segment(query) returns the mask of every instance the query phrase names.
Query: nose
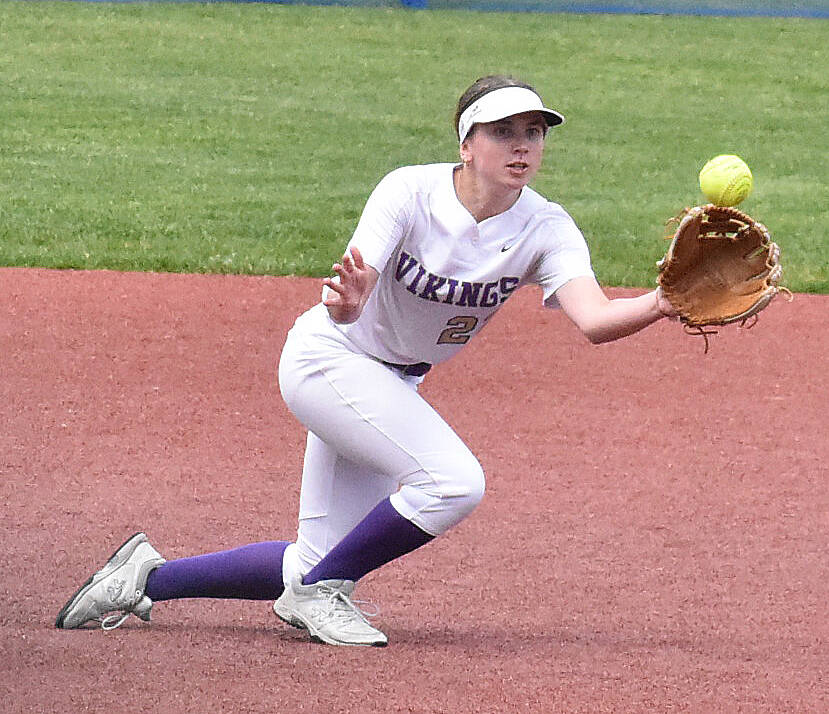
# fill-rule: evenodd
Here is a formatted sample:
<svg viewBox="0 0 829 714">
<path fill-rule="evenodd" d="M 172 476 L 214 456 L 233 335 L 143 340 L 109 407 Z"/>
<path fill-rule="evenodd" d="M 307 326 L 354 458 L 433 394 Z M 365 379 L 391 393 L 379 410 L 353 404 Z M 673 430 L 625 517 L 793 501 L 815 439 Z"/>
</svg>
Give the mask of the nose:
<svg viewBox="0 0 829 714">
<path fill-rule="evenodd" d="M 513 146 L 513 152 L 526 153 L 530 150 L 530 143 L 529 138 L 525 132 L 516 132 L 514 137 Z"/>
</svg>

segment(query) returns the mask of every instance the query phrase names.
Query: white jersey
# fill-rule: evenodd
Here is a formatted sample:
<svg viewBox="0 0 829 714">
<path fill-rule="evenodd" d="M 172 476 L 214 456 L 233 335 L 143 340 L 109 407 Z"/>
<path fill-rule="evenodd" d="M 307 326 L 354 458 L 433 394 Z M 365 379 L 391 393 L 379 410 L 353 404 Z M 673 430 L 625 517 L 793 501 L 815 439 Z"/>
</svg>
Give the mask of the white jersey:
<svg viewBox="0 0 829 714">
<path fill-rule="evenodd" d="M 544 305 L 557 306 L 555 291 L 576 276 L 593 276 L 588 248 L 580 230 L 564 209 L 526 186 L 511 209 L 478 223 L 456 196 L 453 179 L 454 163 L 402 167 L 385 176 L 369 197 L 349 246 L 357 246 L 366 262 L 380 273 L 380 278 L 356 323 L 335 326 L 363 351 L 384 361 L 401 364 L 424 362 L 435 364 L 450 358 L 473 337 L 517 288 L 530 283 L 542 286 Z"/>
</svg>

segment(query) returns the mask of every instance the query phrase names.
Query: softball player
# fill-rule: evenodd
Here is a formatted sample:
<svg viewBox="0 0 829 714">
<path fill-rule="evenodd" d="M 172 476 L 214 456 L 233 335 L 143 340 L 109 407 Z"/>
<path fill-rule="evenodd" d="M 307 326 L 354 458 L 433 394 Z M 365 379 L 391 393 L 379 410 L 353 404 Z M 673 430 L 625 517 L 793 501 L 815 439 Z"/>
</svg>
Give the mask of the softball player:
<svg viewBox="0 0 829 714">
<path fill-rule="evenodd" d="M 608 300 L 594 277 L 585 240 L 569 214 L 527 186 L 540 168 L 547 130 L 563 122 L 561 114 L 545 107 L 534 88 L 502 75 L 479 78 L 460 98 L 455 118 L 461 162 L 399 168 L 385 177 L 373 191 L 341 262 L 333 266 L 334 277 L 324 280 L 322 301 L 299 318 L 288 335 L 279 364 L 279 385 L 287 405 L 308 430 L 296 541 L 268 541 L 230 550 L 166 562 L 141 533 L 132 536 L 59 612 L 56 626 L 71 629 L 97 619 L 105 629 L 119 626 L 132 612 L 147 621 L 154 601 L 190 597 L 274 599 L 274 612 L 288 624 L 307 629 L 313 640 L 336 645 L 386 645 L 386 635 L 371 625 L 350 597 L 361 576 L 429 542 L 468 516 L 484 495 L 484 475 L 476 457 L 416 389 L 429 370 L 465 346 L 518 288 L 531 283 L 541 286 L 545 306 L 560 307 L 593 343 L 619 339 L 675 313 L 658 290 L 634 298 Z"/>
</svg>

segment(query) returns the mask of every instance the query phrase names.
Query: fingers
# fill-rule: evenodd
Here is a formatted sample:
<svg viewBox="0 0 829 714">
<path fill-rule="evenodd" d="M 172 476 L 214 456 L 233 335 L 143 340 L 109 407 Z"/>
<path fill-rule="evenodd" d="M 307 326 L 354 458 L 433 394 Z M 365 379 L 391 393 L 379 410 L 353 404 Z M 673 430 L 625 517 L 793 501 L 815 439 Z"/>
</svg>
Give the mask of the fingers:
<svg viewBox="0 0 829 714">
<path fill-rule="evenodd" d="M 356 268 L 361 270 L 365 268 L 365 263 L 360 251 L 356 246 L 352 246 L 351 250 L 351 254 L 353 258 L 353 262 Z"/>
<path fill-rule="evenodd" d="M 348 262 L 344 260 L 344 264 L 336 263 L 332 266 L 332 271 L 336 274 L 339 279 L 338 284 L 347 284 L 351 281 L 354 274 L 353 266 L 349 267 Z M 328 279 L 333 280 L 333 277 Z"/>
<path fill-rule="evenodd" d="M 341 263 L 335 263 L 332 267 L 332 271 L 343 279 L 356 273 L 364 271 L 366 267 L 364 260 L 360 252 L 356 247 L 353 247 L 343 255 Z"/>
<path fill-rule="evenodd" d="M 329 308 L 329 314 L 336 323 L 350 323 L 358 319 L 367 298 L 380 275 L 371 266 L 366 264 L 361 253 L 357 248 L 352 246 L 345 252 L 340 262 L 332 264 L 332 272 L 336 274 L 323 279 L 323 284 L 327 289 L 323 297 L 323 304 Z"/>
<path fill-rule="evenodd" d="M 354 262 L 348 254 L 345 254 L 342 259 L 342 263 L 334 263 L 331 270 L 342 278 L 354 271 Z"/>
<path fill-rule="evenodd" d="M 323 279 L 323 284 L 336 294 L 336 296 L 329 296 L 331 300 L 339 302 L 341 296 L 347 298 L 357 281 L 357 274 L 362 269 L 357 263 L 347 252 L 343 257 L 342 263 L 334 263 L 332 266 L 332 272 L 336 273 L 336 277 L 327 277 Z M 362 264 L 362 259 L 358 251 L 359 261 Z"/>
<path fill-rule="evenodd" d="M 324 286 L 328 288 L 339 295 L 343 295 L 347 292 L 347 288 L 343 286 L 340 282 L 335 280 L 331 278 L 325 278 L 323 281 Z"/>
<path fill-rule="evenodd" d="M 361 271 L 365 269 L 365 262 L 359 250 L 354 245 L 342 257 L 342 264 L 335 264 L 334 268 L 336 269 L 337 265 L 344 268 L 348 272 L 352 272 L 355 270 Z"/>
</svg>

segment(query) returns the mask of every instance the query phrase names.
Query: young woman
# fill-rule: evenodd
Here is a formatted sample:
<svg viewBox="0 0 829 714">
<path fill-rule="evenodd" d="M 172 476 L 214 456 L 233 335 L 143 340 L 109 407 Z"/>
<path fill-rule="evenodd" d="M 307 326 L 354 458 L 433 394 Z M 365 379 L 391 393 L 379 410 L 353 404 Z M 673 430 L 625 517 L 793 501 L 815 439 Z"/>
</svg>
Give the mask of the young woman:
<svg viewBox="0 0 829 714">
<path fill-rule="evenodd" d="M 71 629 L 97 619 L 104 628 L 118 627 L 131 612 L 148 621 L 153 601 L 192 597 L 274 599 L 274 613 L 291 625 L 307 629 L 313 640 L 336 645 L 386 645 L 386 635 L 371 625 L 351 599 L 356 582 L 365 574 L 429 542 L 468 516 L 484 495 L 484 475 L 478 461 L 452 429 L 416 391 L 431 366 L 449 358 L 469 342 L 515 290 L 528 283 L 541 286 L 545 306 L 561 308 L 593 344 L 625 337 L 674 312 L 659 290 L 628 299 L 608 300 L 594 277 L 585 240 L 569 214 L 527 186 L 540 168 L 547 131 L 563 122 L 561 114 L 545 107 L 533 87 L 504 76 L 488 76 L 478 80 L 461 95 L 454 118 L 462 162 L 404 167 L 389 173 L 373 191 L 341 262 L 333 266 L 334 277 L 323 280 L 323 301 L 298 318 L 288 335 L 278 367 L 282 398 L 308 430 L 296 542 L 268 541 L 226 551 L 166 562 L 141 532 L 129 539 L 59 612 L 56 626 Z"/>
</svg>

